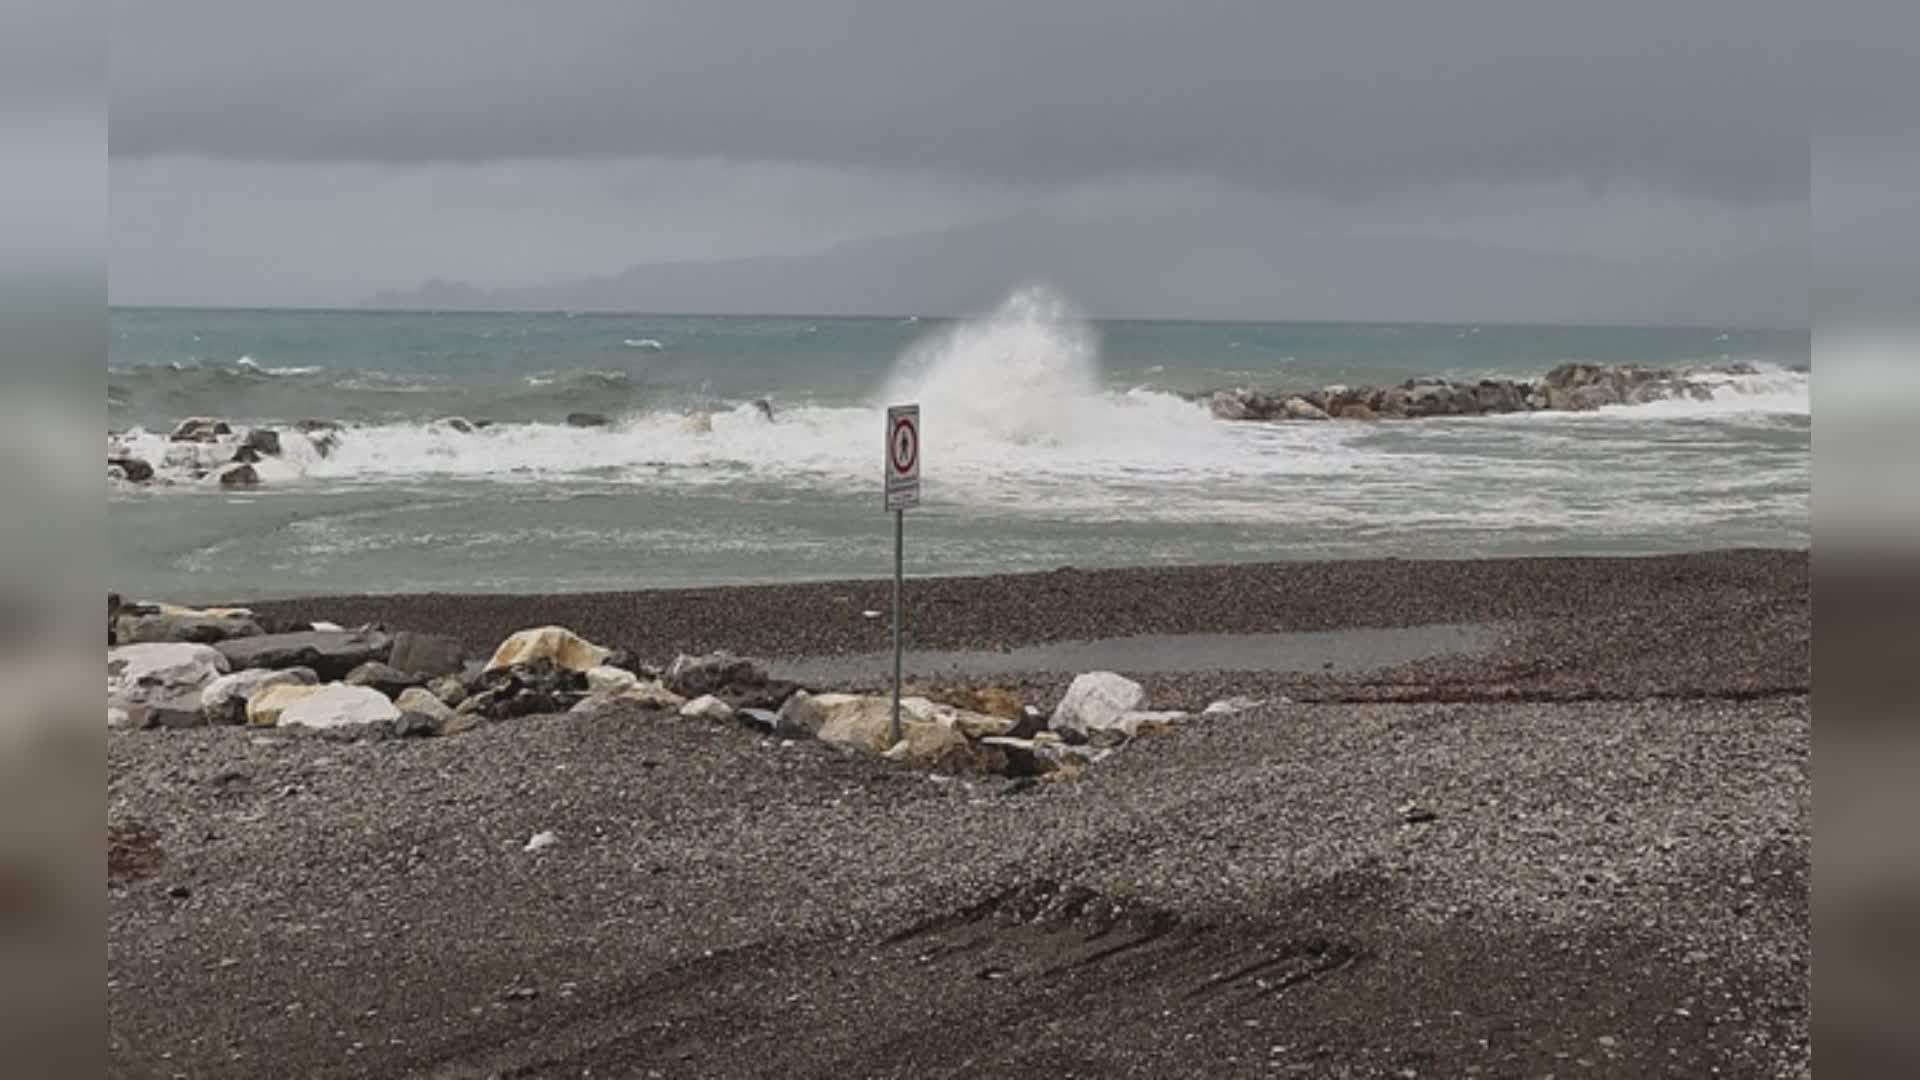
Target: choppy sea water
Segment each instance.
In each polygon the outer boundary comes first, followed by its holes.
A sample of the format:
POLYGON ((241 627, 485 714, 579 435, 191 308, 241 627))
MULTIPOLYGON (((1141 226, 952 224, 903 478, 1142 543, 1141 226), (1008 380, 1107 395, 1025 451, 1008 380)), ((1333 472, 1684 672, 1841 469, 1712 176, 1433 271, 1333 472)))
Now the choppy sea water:
POLYGON ((114 586, 130 594, 188 600, 370 591, 553 591, 885 575, 891 571, 891 521, 880 505, 884 404, 917 400, 923 411, 924 507, 908 515, 908 572, 923 575, 1088 566, 1335 558, 1637 553, 1810 544, 1811 430, 1807 333, 1727 329, 1085 322, 1063 298, 1030 289, 974 320, 115 310, 111 315, 108 420, 122 442, 161 465, 174 421, 198 414, 280 429, 284 448, 260 487, 237 492, 175 471, 173 483, 110 486, 114 586), (1669 366, 1751 365, 1715 384, 1713 397, 1601 409, 1381 423, 1236 423, 1217 420, 1182 393, 1239 386, 1292 390, 1422 377, 1535 376, 1566 360, 1669 366), (329 453, 286 426, 308 417, 345 423, 329 453), (604 413, 607 427, 567 426, 569 412, 604 413), (465 432, 451 418, 492 423, 465 432))

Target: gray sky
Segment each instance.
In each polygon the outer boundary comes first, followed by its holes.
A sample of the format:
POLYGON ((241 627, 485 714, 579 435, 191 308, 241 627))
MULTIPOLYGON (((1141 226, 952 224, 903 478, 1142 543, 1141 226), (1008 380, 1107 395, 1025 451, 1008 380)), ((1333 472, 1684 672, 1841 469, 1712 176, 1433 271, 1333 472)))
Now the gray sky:
MULTIPOLYGON (((441 276, 490 287, 549 283, 657 262, 813 252, 862 238, 948 229, 1025 214, 1136 219, 1206 212, 1253 226, 1402 234, 1646 262, 1724 260, 1766 250, 1805 251, 1809 184, 1806 37, 1802 0, 1193 2, 972 0, 937 5, 838 0, 808 3, 420 1, 401 3, 127 2, 114 5, 111 60, 112 298, 121 303, 331 304, 441 276)), ((1119 304, 1154 311, 1149 273, 1119 304)))

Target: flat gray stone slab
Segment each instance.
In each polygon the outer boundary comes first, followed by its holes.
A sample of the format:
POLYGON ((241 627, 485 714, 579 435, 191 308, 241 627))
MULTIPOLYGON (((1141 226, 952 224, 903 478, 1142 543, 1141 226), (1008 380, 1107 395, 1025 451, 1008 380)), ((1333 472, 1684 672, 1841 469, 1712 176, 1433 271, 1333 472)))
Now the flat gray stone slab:
POLYGON ((392 638, 378 631, 305 631, 299 632, 260 635, 223 641, 214 645, 228 660, 234 669, 306 667, 312 669, 322 682, 342 679, 354 668, 370 660, 384 660, 392 647, 392 638))

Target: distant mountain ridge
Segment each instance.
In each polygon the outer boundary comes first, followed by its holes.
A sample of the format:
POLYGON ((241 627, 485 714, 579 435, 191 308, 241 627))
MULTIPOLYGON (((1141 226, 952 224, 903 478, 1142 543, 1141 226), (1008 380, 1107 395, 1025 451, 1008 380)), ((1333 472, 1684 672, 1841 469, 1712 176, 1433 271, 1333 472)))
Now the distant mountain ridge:
POLYGON ((539 286, 491 289, 435 278, 412 290, 379 292, 360 306, 389 310, 665 312, 783 315, 962 315, 988 307, 1021 283, 1052 284, 1096 316, 1354 321, 1515 322, 1804 327, 1809 317, 1806 253, 1786 246, 1715 263, 1639 263, 1490 246, 1461 240, 1247 228, 1200 213, 1156 219, 1104 219, 1029 215, 939 231, 861 239, 816 253, 637 265, 618 274, 539 286))

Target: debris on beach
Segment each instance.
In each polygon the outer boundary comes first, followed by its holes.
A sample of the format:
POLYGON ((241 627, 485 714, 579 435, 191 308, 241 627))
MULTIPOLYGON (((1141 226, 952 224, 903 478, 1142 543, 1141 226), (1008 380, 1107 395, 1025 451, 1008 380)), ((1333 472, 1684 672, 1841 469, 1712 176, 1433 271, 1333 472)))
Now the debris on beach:
POLYGON ((536 853, 555 846, 559 843, 559 838, 554 831, 542 831, 532 835, 522 849, 528 853, 536 853))

